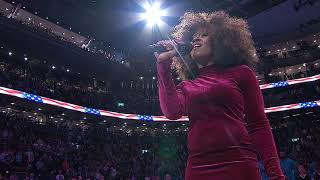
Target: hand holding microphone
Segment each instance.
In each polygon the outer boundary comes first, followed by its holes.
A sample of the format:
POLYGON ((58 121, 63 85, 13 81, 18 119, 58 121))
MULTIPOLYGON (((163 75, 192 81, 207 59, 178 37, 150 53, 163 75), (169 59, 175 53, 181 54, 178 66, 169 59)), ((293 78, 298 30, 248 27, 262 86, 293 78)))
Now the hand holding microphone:
POLYGON ((157 43, 149 46, 149 49, 153 51, 155 56, 156 57, 158 62, 166 61, 167 60, 171 60, 173 57, 178 55, 181 56, 187 55, 192 50, 192 46, 191 43, 186 43, 170 40, 162 40, 157 43))
POLYGON ((160 41, 156 44, 151 46, 155 47, 156 52, 154 52, 155 57, 157 58, 157 62, 161 62, 171 60, 173 57, 177 55, 177 51, 175 49, 172 41, 168 40, 164 40, 160 41))

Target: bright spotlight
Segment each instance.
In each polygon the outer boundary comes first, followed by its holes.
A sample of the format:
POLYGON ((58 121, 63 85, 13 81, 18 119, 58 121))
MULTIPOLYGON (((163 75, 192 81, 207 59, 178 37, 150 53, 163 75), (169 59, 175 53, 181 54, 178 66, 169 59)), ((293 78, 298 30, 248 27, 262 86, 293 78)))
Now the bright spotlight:
POLYGON ((152 4, 147 3, 144 5, 145 13, 142 14, 142 18, 147 21, 147 26, 151 27, 155 25, 160 25, 164 22, 161 19, 161 17, 166 15, 165 10, 161 10, 160 7, 161 7, 160 3, 156 3, 152 4))

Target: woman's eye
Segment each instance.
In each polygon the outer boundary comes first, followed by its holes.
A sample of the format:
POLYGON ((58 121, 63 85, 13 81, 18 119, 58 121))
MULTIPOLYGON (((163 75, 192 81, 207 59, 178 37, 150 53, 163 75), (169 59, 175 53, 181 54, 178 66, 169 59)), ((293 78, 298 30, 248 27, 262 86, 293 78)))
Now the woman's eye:
POLYGON ((202 36, 208 36, 208 33, 203 33, 202 36))

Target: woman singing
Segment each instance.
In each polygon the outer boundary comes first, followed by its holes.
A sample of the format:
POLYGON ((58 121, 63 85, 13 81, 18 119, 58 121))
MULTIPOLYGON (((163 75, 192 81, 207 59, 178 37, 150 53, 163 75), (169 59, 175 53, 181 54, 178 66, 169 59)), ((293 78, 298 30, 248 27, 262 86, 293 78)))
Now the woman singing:
POLYGON ((159 95, 161 108, 165 116, 172 120, 177 119, 184 115, 189 116, 190 124, 188 136, 188 158, 185 176, 185 180, 254 180, 261 179, 258 166, 257 153, 262 160, 268 177, 273 180, 281 180, 285 179, 281 169, 269 122, 265 115, 263 98, 254 72, 251 68, 257 61, 251 35, 246 22, 242 19, 230 17, 225 12, 203 13, 186 12, 182 17, 181 22, 174 29, 172 36, 177 39, 187 42, 192 42, 193 49, 188 57, 183 60, 176 58, 177 54, 170 41, 160 41, 159 43, 169 51, 162 53, 155 53, 157 61, 159 95), (178 74, 183 80, 179 85, 175 86, 171 73, 171 68, 175 69, 178 74))

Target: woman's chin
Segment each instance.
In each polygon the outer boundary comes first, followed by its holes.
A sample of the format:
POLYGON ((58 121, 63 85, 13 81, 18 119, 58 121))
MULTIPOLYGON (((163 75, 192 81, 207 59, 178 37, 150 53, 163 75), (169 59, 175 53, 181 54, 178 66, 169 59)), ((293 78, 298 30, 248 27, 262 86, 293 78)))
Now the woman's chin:
POLYGON ((207 60, 196 59, 195 62, 200 65, 203 66, 207 66, 209 63, 209 61, 207 60))
POLYGON ((210 57, 199 54, 194 54, 191 56, 194 61, 199 64, 204 65, 208 64, 210 60, 210 57))

